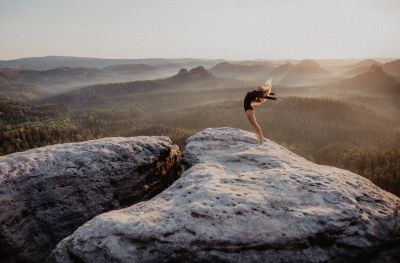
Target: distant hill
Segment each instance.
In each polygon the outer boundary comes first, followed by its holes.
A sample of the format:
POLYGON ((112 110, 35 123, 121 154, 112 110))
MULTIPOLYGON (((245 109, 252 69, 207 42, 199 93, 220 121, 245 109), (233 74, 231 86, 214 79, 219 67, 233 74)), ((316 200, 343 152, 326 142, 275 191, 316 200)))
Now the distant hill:
POLYGON ((354 69, 355 68, 363 68, 367 67, 368 68, 372 66, 373 65, 379 65, 383 64, 377 61, 378 60, 370 59, 365 59, 367 60, 363 60, 350 66, 350 67, 354 69))
POLYGON ((189 70, 185 69, 187 68, 182 68, 177 74, 166 80, 181 81, 189 81, 204 80, 215 79, 211 72, 207 71, 204 67, 200 66, 189 70))
POLYGON ((39 89, 38 87, 30 85, 20 84, 0 84, 0 98, 3 99, 12 99, 22 101, 27 101, 36 100, 49 94, 39 89))
POLYGON ((368 59, 361 61, 352 65, 347 68, 349 68, 344 74, 345 76, 349 76, 351 77, 365 73, 369 71, 371 66, 374 65, 382 65, 382 63, 372 59, 368 59))
POLYGON ((56 68, 48 70, 41 71, 33 70, 21 70, 20 73, 27 81, 37 82, 38 84, 43 83, 49 84, 54 83, 66 82, 71 81, 82 83, 90 81, 97 78, 101 78, 106 79, 107 77, 103 72, 97 69, 93 68, 75 67, 77 68, 65 67, 59 67, 61 68, 56 68))
POLYGON ((13 84, 17 84, 22 82, 22 77, 19 73, 19 72, 15 70, 6 69, 4 70, 0 70, 0 85, 13 84))
POLYGON ((210 72, 219 77, 227 78, 231 78, 243 80, 265 80, 269 78, 271 73, 276 67, 270 63, 243 64, 235 64, 227 62, 222 62, 209 69, 210 72))
POLYGON ((75 68, 64 67, 60 68, 56 68, 48 70, 30 70, 8 69, 0 69, 0 83, 7 84, 19 84, 31 86, 36 86, 41 90, 45 92, 55 93, 66 90, 69 88, 77 86, 109 81, 109 77, 98 69, 92 68, 75 68))
POLYGON ((387 73, 393 76, 399 81, 400 81, 400 60, 397 60, 393 61, 386 63, 382 65, 382 69, 387 73))
POLYGON ((223 60, 221 60, 194 59, 190 58, 171 59, 161 58, 135 59, 109 59, 97 58, 83 57, 61 56, 46 56, 44 57, 33 57, 4 61, 0 61, 0 68, 32 69, 35 70, 47 70, 58 67, 79 67, 102 68, 113 65, 122 64, 145 64, 155 66, 155 65, 172 64, 176 64, 181 67, 186 66, 202 65, 211 66, 223 60))
POLYGON ((0 70, 0 97, 3 99, 29 100, 34 100, 44 96, 49 94, 43 90, 42 90, 33 84, 27 84, 22 76, 19 71, 15 70, 11 70, 5 69, 7 70, 0 70))
POLYGON ((105 67, 101 70, 104 72, 116 74, 126 75, 129 74, 145 74, 149 72, 156 71, 157 71, 157 68, 155 67, 144 64, 116 64, 118 65, 113 65, 105 67))
POLYGON ((349 77, 353 77, 358 75, 363 74, 369 71, 370 67, 368 66, 366 67, 360 67, 351 69, 343 73, 343 75, 349 77))
MULTIPOLYGON (((151 66, 144 64, 116 64, 118 65, 113 65, 102 68, 102 72, 108 75, 114 81, 121 82, 126 81, 143 80, 147 80, 165 77, 171 75, 168 68, 161 67, 151 66)), ((174 70, 175 73, 177 68, 175 65, 174 70)))
POLYGON ((280 76, 284 76, 290 72, 295 66, 294 64, 290 63, 286 63, 282 65, 281 65, 274 70, 273 73, 274 76, 279 78, 280 76))
POLYGON ((193 58, 169 59, 160 58, 140 59, 108 59, 79 57, 57 56, 48 56, 46 57, 35 57, 4 61, 0 61, 0 84, 10 84, 8 78, 14 78, 10 75, 15 74, 13 84, 19 84, 27 86, 37 86, 39 90, 55 94, 79 87, 104 83, 123 82, 163 78, 173 75, 179 69, 188 65, 191 67, 202 65, 211 66, 223 60, 191 59, 193 58), (7 78, 1 73, 6 71, 7 78))
POLYGON ((323 69, 318 63, 312 60, 307 59, 302 61, 294 67, 291 73, 298 74, 310 74, 314 75, 325 74, 327 73, 327 70, 323 69))
POLYGON ((287 63, 280 66, 274 71, 272 73, 274 80, 282 84, 289 85, 302 85, 309 84, 319 79, 328 77, 330 74, 327 70, 323 69, 318 63, 312 60, 306 59, 308 60, 302 60, 300 63, 296 64, 287 63))
MULTIPOLYGON (((188 70, 184 68, 172 77, 162 79, 116 83, 102 84, 85 87, 57 95, 41 100, 40 104, 63 104, 68 106, 81 107, 115 107, 122 104, 136 104, 147 108, 149 100, 152 95, 157 106, 157 101, 165 100, 169 100, 169 97, 174 96, 176 92, 189 91, 197 92, 207 90, 213 90, 240 85, 237 80, 230 80, 218 78, 201 66, 188 70)), ((180 103, 178 99, 177 101, 171 101, 171 103, 180 103)), ((196 99, 195 94, 192 99, 196 99)))
POLYGON ((372 65, 370 69, 366 72, 352 78, 341 81, 337 84, 347 89, 351 89, 355 90, 366 91, 381 92, 381 93, 392 90, 391 87, 389 90, 388 87, 394 86, 397 82, 394 77, 391 76, 384 72, 381 67, 376 65, 372 65))
POLYGON ((140 64, 124 64, 122 65, 116 65, 108 66, 102 69, 81 67, 77 67, 73 68, 69 67, 63 67, 46 70, 32 70, 10 69, 0 69, 0 85, 5 84, 9 85, 14 84, 19 84, 27 86, 37 86, 41 90, 48 93, 60 93, 76 87, 104 83, 130 81, 165 77, 156 67, 140 64))

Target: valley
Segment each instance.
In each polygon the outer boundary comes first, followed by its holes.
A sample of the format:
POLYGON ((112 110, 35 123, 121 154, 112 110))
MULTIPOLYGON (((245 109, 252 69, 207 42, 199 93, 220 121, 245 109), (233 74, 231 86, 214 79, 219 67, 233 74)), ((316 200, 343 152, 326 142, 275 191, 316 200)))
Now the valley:
POLYGON ((346 63, 342 61, 335 66, 331 63, 308 60, 298 61, 232 61, 228 62, 189 60, 179 65, 167 60, 165 65, 126 64, 124 60, 115 65, 101 65, 103 69, 90 69, 95 75, 75 75, 83 68, 72 68, 60 75, 60 69, 47 69, 43 71, 6 69, 1 69, 1 77, 0 154, 5 154, 57 143, 81 141, 112 136, 167 135, 183 150, 186 139, 197 131, 210 127, 235 127, 254 132, 243 111, 243 98, 245 93, 269 78, 273 79, 273 90, 281 99, 277 101, 269 101, 256 109, 256 116, 264 131, 266 137, 275 141, 302 156, 317 163, 335 166, 353 171, 369 178, 385 189, 400 195, 400 168, 398 162, 400 151, 400 96, 399 71, 393 70, 399 61, 377 63, 373 60, 346 63), (87 84, 106 72, 114 79, 98 79, 101 83, 87 84), (59 81, 62 87, 55 92, 49 92, 49 87, 59 81), (165 68, 171 69, 171 63, 176 71, 167 77, 165 68), (80 83, 82 87, 71 85, 67 83, 80 83), (38 71, 41 77, 35 77, 38 71))

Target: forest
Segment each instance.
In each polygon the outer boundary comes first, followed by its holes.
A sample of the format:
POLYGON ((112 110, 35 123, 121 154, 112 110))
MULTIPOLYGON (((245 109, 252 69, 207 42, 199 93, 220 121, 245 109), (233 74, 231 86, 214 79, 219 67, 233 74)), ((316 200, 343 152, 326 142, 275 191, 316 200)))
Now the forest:
MULTIPOLYGON (((320 164, 330 165, 350 170, 368 178, 384 189, 400 195, 400 132, 396 123, 383 118, 364 106, 325 98, 305 98, 288 96, 281 98, 278 102, 270 101, 256 108, 256 117, 263 129, 265 137, 286 147, 305 158, 320 164)), ((37 147, 59 143, 81 141, 112 136, 167 135, 183 150, 186 139, 196 132, 208 127, 219 127, 224 126, 235 127, 254 132, 247 120, 240 99, 208 103, 176 109, 172 104, 170 108, 153 108, 153 110, 145 110, 135 105, 127 105, 118 109, 113 108, 71 109, 61 105, 45 106, 35 106, 25 103, 3 99, 0 103, 1 110, 0 123, 0 151, 2 155, 37 147)))
POLYGON ((101 65, 101 69, 81 68, 65 68, 43 71, 1 70, 0 87, 0 156, 29 149, 58 143, 75 142, 113 136, 167 135, 183 150, 186 139, 203 128, 228 126, 255 132, 246 117, 243 107, 243 96, 263 79, 274 76, 273 90, 279 95, 279 101, 270 101, 256 108, 256 117, 264 132, 265 137, 278 143, 309 160, 321 164, 347 169, 370 179, 379 186, 400 196, 400 169, 399 165, 400 139, 400 73, 400 60, 383 64, 373 60, 366 60, 353 64, 327 64, 323 67, 315 61, 304 60, 297 63, 255 62, 230 62, 189 60, 177 62, 193 65, 204 63, 210 67, 196 66, 191 69, 181 68, 173 76, 168 73, 180 66, 176 63, 154 64, 150 67, 143 64, 101 65), (111 70, 115 76, 116 82, 103 82, 81 87, 67 88, 74 79, 89 78, 85 72, 94 72, 111 70), (127 81, 119 76, 128 74, 128 78, 140 78, 141 74, 146 76, 155 70, 170 77, 127 81), (52 86, 53 81, 58 85, 52 86))

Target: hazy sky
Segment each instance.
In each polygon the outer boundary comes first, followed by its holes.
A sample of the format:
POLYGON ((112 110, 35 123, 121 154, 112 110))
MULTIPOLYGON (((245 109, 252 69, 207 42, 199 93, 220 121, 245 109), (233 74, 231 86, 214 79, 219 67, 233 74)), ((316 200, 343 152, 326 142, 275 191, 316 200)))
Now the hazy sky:
POLYGON ((179 0, 4 0, 0 0, 0 59, 11 59, 30 56, 63 55, 113 58, 182 57, 241 59, 270 58, 327 58, 400 57, 400 0, 179 0))

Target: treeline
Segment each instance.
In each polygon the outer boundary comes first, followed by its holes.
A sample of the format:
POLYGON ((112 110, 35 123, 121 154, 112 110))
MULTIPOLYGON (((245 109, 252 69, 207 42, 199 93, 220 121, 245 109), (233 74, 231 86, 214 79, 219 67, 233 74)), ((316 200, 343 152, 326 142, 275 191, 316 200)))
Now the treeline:
POLYGON ((164 122, 160 122, 151 114, 136 107, 118 110, 100 110, 102 109, 94 110, 80 111, 70 112, 70 118, 86 132, 84 133, 94 138, 99 138, 111 136, 120 136, 124 137, 135 136, 157 136, 162 135, 170 137, 173 142, 183 149, 186 139, 194 133, 194 130, 188 127, 179 128, 164 122))
POLYGON ((0 127, 0 154, 3 155, 38 147, 59 143, 83 141, 91 138, 84 135, 84 132, 73 124, 67 119, 63 120, 48 121, 44 123, 29 123, 16 126, 10 126, 6 129, 0 127))
POLYGON ((384 150, 378 149, 356 149, 345 150, 334 162, 329 163, 329 164, 349 170, 364 176, 372 181, 377 185, 386 190, 396 194, 396 195, 400 196, 400 148, 384 150))
MULTIPOLYGON (((400 196, 400 169, 399 165, 400 133, 396 124, 384 119, 365 107, 327 99, 294 98, 285 98, 279 102, 269 101, 256 109, 256 117, 263 129, 265 137, 271 139, 310 160, 318 163, 344 168, 365 176, 381 187, 400 196)), ((136 104, 123 104, 124 107, 110 109, 104 108, 85 110, 73 110, 60 107, 35 107, 24 104, 13 103, 11 106, 1 105, 0 126, 0 154, 5 154, 55 143, 72 142, 111 136, 167 135, 183 149, 186 139, 196 132, 205 128, 226 126, 235 127, 254 132, 253 127, 249 124, 243 109, 242 100, 230 100, 226 101, 183 108, 177 108, 178 103, 165 107, 159 107, 155 104, 151 110, 146 110, 136 104)))
POLYGON ((36 107, 14 100, 4 99, 0 99, 0 155, 3 155, 38 147, 53 144, 86 140, 93 137, 87 135, 83 129, 74 123, 67 117, 65 108, 55 107, 36 107))
POLYGON ((169 136, 173 142, 183 148, 186 139, 192 135, 194 131, 190 129, 185 129, 163 125, 156 122, 152 115, 136 107, 118 110, 104 110, 100 109, 94 110, 76 111, 70 110, 61 106, 46 106, 36 107, 28 104, 13 100, 6 100, 4 99, 0 101, 0 155, 4 155, 52 144, 81 141, 112 136, 121 136, 125 137, 145 135, 143 136, 162 135, 169 136))
MULTIPOLYGON (((400 144, 397 140, 394 123, 384 119, 365 107, 326 99, 296 98, 286 98, 279 102, 269 101, 260 107, 256 107, 256 117, 263 129, 265 136, 285 145, 298 146, 306 152, 312 152, 316 153, 322 149, 334 144, 341 144, 341 147, 357 146, 361 147, 374 146, 381 148, 390 147, 396 144, 400 144)), ((253 127, 249 123, 244 112, 241 99, 192 107, 182 110, 166 110, 154 117, 156 122, 167 126, 198 130, 208 127, 230 126, 253 131, 253 127)))
MULTIPOLYGON (((399 164, 400 134, 398 125, 379 116, 364 106, 357 105, 326 99, 296 98, 286 98, 279 102, 269 102, 256 108, 256 117, 263 129, 265 137, 273 140, 300 155, 316 163, 340 167, 362 175, 370 179, 379 186, 400 196, 400 169, 399 164)), ((195 131, 208 127, 214 127, 225 126, 236 127, 254 132, 253 128, 248 122, 243 110, 241 101, 237 100, 228 101, 189 108, 178 112, 171 110, 159 115, 156 119, 157 123, 182 128, 189 127, 195 131)))

